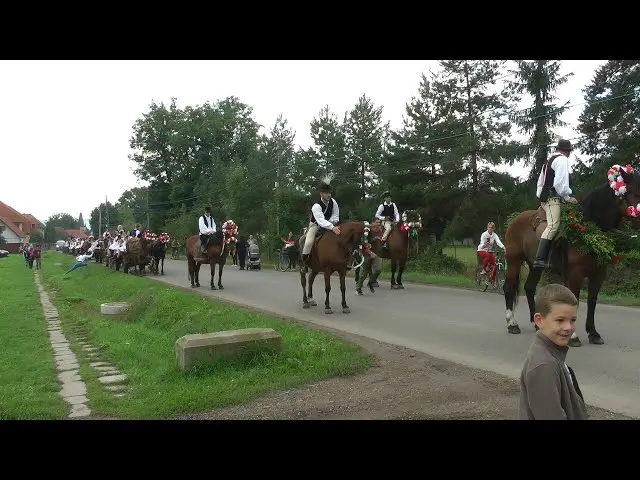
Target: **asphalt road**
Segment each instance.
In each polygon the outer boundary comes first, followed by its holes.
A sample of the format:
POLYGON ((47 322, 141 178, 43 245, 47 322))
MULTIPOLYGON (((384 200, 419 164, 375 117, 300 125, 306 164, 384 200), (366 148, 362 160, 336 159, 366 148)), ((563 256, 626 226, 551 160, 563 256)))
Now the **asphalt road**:
MULTIPOLYGON (((515 314, 522 331, 521 335, 509 335, 506 330, 504 297, 496 293, 485 293, 427 285, 405 284, 405 290, 391 290, 389 282, 382 281, 374 296, 365 286, 363 296, 356 296, 354 278, 347 278, 347 303, 351 310, 350 314, 342 314, 338 277, 332 277, 330 300, 334 315, 324 314, 324 281, 320 274, 314 282, 314 296, 318 306, 306 310, 302 308, 302 293, 299 274, 276 272, 272 269, 257 271, 239 271, 238 267, 226 264, 222 279, 225 289, 212 291, 209 287, 210 269, 205 265, 200 271, 201 293, 254 307, 281 315, 292 317, 420 351, 457 363, 518 378, 535 330, 529 322, 526 298, 522 296, 515 314)), ((576 328, 584 346, 570 349, 567 361, 575 370, 587 403, 627 415, 640 418, 640 309, 598 304, 596 311, 596 325, 606 344, 589 345, 585 330, 586 304, 581 302, 576 328)), ((186 261, 165 260, 165 276, 154 278, 167 283, 189 288, 186 261)))

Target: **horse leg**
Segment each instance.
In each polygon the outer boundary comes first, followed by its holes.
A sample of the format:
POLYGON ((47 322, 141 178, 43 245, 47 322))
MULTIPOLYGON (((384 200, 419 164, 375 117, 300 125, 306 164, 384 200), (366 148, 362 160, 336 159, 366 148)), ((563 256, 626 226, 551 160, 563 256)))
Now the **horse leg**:
POLYGON ((194 281, 195 277, 195 261, 192 259, 188 259, 188 271, 189 279, 191 284, 191 288, 195 288, 196 286, 194 281))
POLYGON ((325 287, 325 292, 326 296, 325 301, 325 314, 332 314, 333 312, 330 306, 329 299, 329 297, 331 289, 331 273, 329 269, 325 269, 324 273, 325 287))
POLYGON ((397 287, 400 289, 404 289, 404 287, 402 283, 402 277, 405 266, 405 260, 400 260, 402 261, 399 261, 398 275, 397 280, 397 287))
POLYGON ((310 308, 310 305, 308 301, 307 292, 306 286, 307 282, 305 270, 304 268, 300 268, 300 276, 301 284, 303 292, 303 308, 306 309, 310 308))
POLYGON ((521 332, 517 322, 514 317, 514 311, 518 301, 519 293, 520 269, 523 260, 519 259, 509 259, 505 282, 503 288, 505 295, 505 302, 506 310, 505 319, 507 323, 507 329, 510 334, 520 334, 521 332))
POLYGON ((161 259, 161 275, 164 275, 164 255, 161 259))
POLYGON ((525 283, 524 288, 526 295, 529 308, 530 316, 530 323, 534 324, 535 306, 535 296, 536 288, 540 280, 543 270, 538 268, 535 269, 534 270, 530 264, 528 274, 525 283))
MULTIPOLYGON (((580 268, 569 269, 569 275, 567 280, 566 285, 572 292, 575 296, 578 301, 578 309, 579 307, 580 292, 583 284, 584 279, 584 275, 580 268)), ((582 345, 578 335, 574 330, 568 343, 569 347, 581 347, 582 345)), ((591 282, 589 282, 589 287, 591 287, 591 282)), ((589 292, 591 292, 591 288, 589 288, 589 292)), ((595 301, 594 303, 594 309, 595 307, 595 301)))
POLYGON ((396 284, 396 279, 395 279, 397 264, 396 260, 392 258, 391 261, 391 289, 395 289, 398 288, 396 284))
POLYGON ((343 313, 345 314, 349 314, 350 310, 346 302, 346 270, 339 270, 340 285, 342 300, 342 305, 343 313))
POLYGON ((605 344, 600 335, 596 330, 595 325, 595 311, 597 303, 597 299, 599 291, 606 276, 606 267, 602 267, 597 270, 593 276, 589 277, 588 289, 587 308, 586 329, 589 339, 589 343, 599 345, 605 344))
POLYGON ((313 298, 313 284, 316 277, 318 273, 317 271, 313 271, 309 274, 308 293, 309 291, 308 296, 309 304, 312 306, 317 306, 316 302, 313 298))
POLYGON ((195 275, 196 287, 200 287, 199 278, 199 272, 201 265, 201 264, 196 262, 194 258, 195 268, 195 275))
POLYGON ((362 267, 359 267, 355 269, 354 281, 355 279, 356 284, 358 284, 360 275, 360 271, 362 270, 362 267))
POLYGON ((214 281, 216 265, 216 263, 214 260, 210 260, 211 275, 210 284, 211 290, 216 290, 216 289, 214 281))
POLYGON ((222 286, 221 280, 223 269, 224 264, 222 262, 219 266, 218 279, 218 287, 220 290, 224 289, 223 284, 222 286))

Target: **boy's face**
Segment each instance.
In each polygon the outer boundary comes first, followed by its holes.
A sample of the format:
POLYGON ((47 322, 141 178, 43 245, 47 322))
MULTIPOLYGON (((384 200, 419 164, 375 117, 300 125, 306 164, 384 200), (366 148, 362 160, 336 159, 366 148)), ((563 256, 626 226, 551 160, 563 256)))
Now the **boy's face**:
POLYGON ((577 307, 566 304, 557 304, 553 304, 551 309, 547 316, 543 317, 538 313, 535 314, 534 321, 541 333, 551 340, 556 345, 563 347, 567 347, 571 336, 575 330, 575 324, 577 313, 577 307))

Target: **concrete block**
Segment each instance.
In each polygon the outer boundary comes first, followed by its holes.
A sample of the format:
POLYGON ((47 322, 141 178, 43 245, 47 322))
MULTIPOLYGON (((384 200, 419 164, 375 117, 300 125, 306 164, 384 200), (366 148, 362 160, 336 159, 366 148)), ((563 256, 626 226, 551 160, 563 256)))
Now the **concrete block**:
POLYGON ((123 313, 129 308, 130 304, 126 302, 113 302, 109 303, 105 303, 101 304, 101 313, 107 315, 117 315, 123 313))
POLYGON ((237 358, 249 354, 257 353, 263 350, 280 351, 282 346, 282 336, 271 328, 250 328, 230 331, 223 331, 211 333, 186 335, 177 340, 175 346, 175 352, 179 368, 184 371, 197 362, 212 363, 223 358, 228 359, 237 358))

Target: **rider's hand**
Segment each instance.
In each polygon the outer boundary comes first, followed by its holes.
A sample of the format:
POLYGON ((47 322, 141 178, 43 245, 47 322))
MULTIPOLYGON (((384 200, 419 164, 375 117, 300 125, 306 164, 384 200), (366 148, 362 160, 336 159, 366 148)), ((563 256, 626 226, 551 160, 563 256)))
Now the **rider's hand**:
POLYGON ((572 197, 571 196, 568 200, 568 203, 574 204, 578 204, 578 202, 576 198, 572 197))
POLYGON ((332 229, 332 232, 338 235, 340 235, 341 231, 340 233, 340 228, 338 226, 334 226, 332 229))

